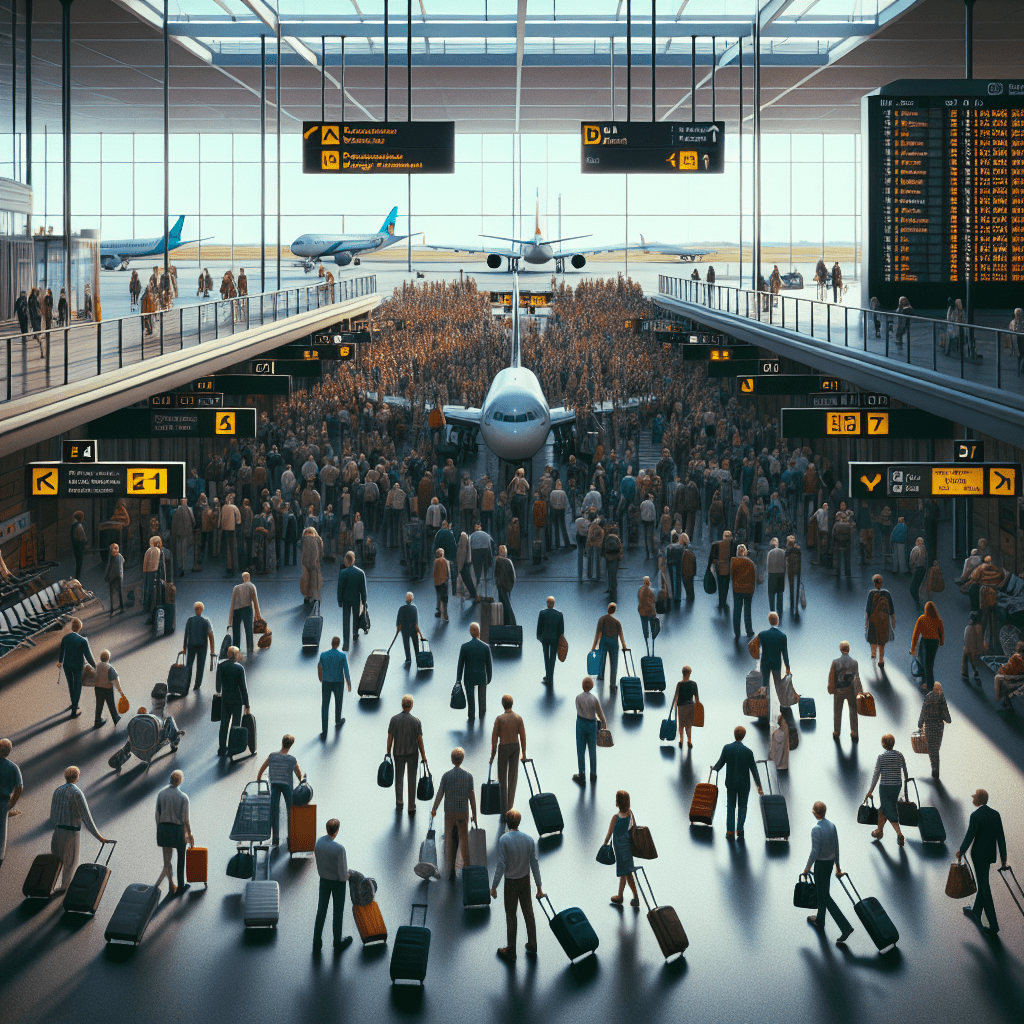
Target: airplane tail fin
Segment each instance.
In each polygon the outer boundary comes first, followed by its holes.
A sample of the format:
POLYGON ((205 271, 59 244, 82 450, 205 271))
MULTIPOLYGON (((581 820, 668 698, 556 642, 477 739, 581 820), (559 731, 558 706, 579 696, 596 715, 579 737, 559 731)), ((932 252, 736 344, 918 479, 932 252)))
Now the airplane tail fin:
POLYGON ((643 235, 641 233, 640 235, 641 243, 642 245, 646 245, 646 243, 643 235))
POLYGON ((398 207, 394 206, 379 229, 379 233, 384 233, 394 236, 398 213, 398 207))
POLYGON ((172 245, 179 245, 185 216, 183 215, 178 217, 176 221, 169 231, 168 241, 172 245))

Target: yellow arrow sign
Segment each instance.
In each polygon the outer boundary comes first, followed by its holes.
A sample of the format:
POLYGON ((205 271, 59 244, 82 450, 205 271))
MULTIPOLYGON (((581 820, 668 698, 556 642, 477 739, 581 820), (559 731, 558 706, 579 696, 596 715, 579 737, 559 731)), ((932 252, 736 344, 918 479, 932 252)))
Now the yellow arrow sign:
POLYGON ((159 468, 139 468, 127 467, 127 474, 128 489, 129 495, 166 495, 168 489, 167 470, 159 468))
POLYGON ((866 486, 869 492, 873 492, 874 488, 880 483, 882 479, 881 474, 877 474, 870 480, 865 476, 860 477, 860 482, 866 486))
POLYGON ((236 417, 234 412, 222 412, 217 414, 215 429, 216 435, 234 435, 236 427, 236 417))
POLYGON ((54 467, 33 467, 32 471, 31 492, 32 496, 44 496, 55 497, 58 493, 58 469, 54 467))
POLYGON ((751 377, 740 378, 740 389, 742 393, 753 394, 754 392, 754 379, 751 377))
POLYGON ((989 493, 994 496, 1011 496, 1015 494, 1015 482, 1016 470, 1008 467, 999 469, 989 468, 989 493))

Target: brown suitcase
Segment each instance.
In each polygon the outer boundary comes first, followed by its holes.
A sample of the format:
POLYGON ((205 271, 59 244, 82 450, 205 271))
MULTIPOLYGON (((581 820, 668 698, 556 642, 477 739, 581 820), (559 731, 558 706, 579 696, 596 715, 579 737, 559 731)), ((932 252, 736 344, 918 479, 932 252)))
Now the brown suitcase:
POLYGON ((707 783, 698 784, 695 788, 689 813, 690 824, 701 824, 711 827, 717 804, 719 790, 717 784, 717 773, 712 769, 716 777, 716 783, 711 783, 711 771, 707 783))
POLYGON ((352 909, 354 918, 362 941, 364 945, 387 941, 388 933, 377 902, 374 901, 365 906, 353 905, 352 909))
POLYGON ((658 941, 662 953, 666 960, 678 955, 684 954, 690 943, 676 911, 670 906, 658 906, 644 867, 636 867, 636 879, 638 888, 648 909, 647 918, 658 941), (650 901, 646 896, 650 892, 650 901))
POLYGON ((201 883, 208 887, 208 848, 198 847, 191 847, 186 850, 186 862, 185 867, 187 883, 201 883))
POLYGON ((876 711, 875 702, 872 694, 866 691, 856 695, 856 703, 858 715, 866 717, 876 717, 876 711))
POLYGON ((317 836, 316 813, 316 804, 309 804, 302 806, 292 806, 291 811, 288 842, 289 854, 302 853, 313 853, 317 836))

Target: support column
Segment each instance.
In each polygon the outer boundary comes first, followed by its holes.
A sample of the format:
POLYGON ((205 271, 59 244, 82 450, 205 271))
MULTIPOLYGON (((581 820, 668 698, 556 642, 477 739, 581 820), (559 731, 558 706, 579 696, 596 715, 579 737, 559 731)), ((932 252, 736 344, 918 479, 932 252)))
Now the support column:
POLYGON ((758 8, 754 21, 754 81, 753 104, 753 256, 752 289, 757 288, 761 262, 761 101, 760 56, 761 33, 760 24, 760 11, 758 8))
POLYGON ((738 39, 738 67, 739 89, 738 118, 739 189, 739 264, 738 275, 739 287, 742 288, 743 274, 743 246, 742 242, 743 228, 743 148, 742 144, 743 134, 743 54, 742 35, 738 39))
POLYGON ((388 0, 383 0, 383 26, 384 68, 384 94, 383 119, 385 123, 388 121, 388 99, 389 77, 389 50, 388 27, 388 0))
MULTIPOLYGON (((26 0, 25 7, 25 134, 26 183, 30 188, 33 184, 32 171, 32 62, 33 38, 32 32, 33 14, 33 0, 26 0)), ((27 220, 27 228, 28 234, 32 235, 32 218, 30 213, 27 220)))
POLYGON ((277 186, 276 191, 277 206, 276 211, 277 233, 276 264, 276 289, 281 290, 281 141, 281 41, 280 26, 278 25, 276 38, 277 58, 275 77, 276 137, 277 186))
POLYGON ((164 0, 163 9, 163 133, 164 137, 163 162, 164 179, 163 186, 163 253, 164 273, 168 275, 169 257, 169 41, 168 12, 169 0, 164 0))
MULTIPOLYGON (((407 121, 412 122, 412 85, 411 80, 412 58, 412 0, 407 0, 407 114, 407 121)), ((407 272, 411 273, 411 240, 412 236, 411 223, 411 174, 407 174, 407 181, 407 272)))
POLYGON ((326 43, 325 38, 323 35, 321 38, 321 121, 326 121, 325 108, 325 94, 326 72, 326 43))
POLYGON ((73 311, 72 307, 73 299, 71 287, 71 62, 70 43, 71 21, 70 17, 72 0, 61 0, 62 9, 62 105, 63 165, 63 224, 64 246, 64 285, 68 311, 69 323, 73 311))
POLYGON ((11 0, 11 20, 12 54, 11 76, 12 90, 12 106, 11 110, 12 118, 12 178, 18 181, 17 164, 17 58, 16 52, 17 32, 17 0, 11 0))
POLYGON ((266 243, 265 224, 266 173, 265 156, 266 124, 266 60, 265 35, 261 34, 260 39, 261 72, 260 81, 260 135, 261 141, 260 174, 261 187, 260 198, 260 267, 261 293, 266 292, 266 270, 265 247, 266 243))
POLYGON ((631 119, 631 0, 626 0, 627 8, 627 72, 626 119, 628 123, 631 119))
POLYGON ((656 121, 656 0, 651 0, 651 93, 652 101, 651 122, 656 121))

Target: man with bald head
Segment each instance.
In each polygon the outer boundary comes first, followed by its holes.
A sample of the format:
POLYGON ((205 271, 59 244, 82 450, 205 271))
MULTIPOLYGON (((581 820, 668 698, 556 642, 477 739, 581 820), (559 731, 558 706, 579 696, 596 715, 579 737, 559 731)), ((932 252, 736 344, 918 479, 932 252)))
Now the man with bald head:
POLYGON ((832 868, 839 879, 844 875, 839 863, 839 843, 837 831, 834 825, 826 819, 826 805, 821 801, 816 801, 811 809, 817 822, 811 831, 812 848, 803 874, 811 874, 812 867, 818 902, 817 914, 807 917, 808 922, 820 930, 824 930, 826 910, 830 913, 842 932, 836 943, 843 947, 854 929, 829 893, 832 868))
POLYGON ((471 639, 461 646, 457 670, 457 682, 462 682, 464 674, 469 721, 474 720, 476 713, 476 697, 479 696, 479 709, 481 720, 486 713, 486 686, 491 681, 492 671, 492 660, 489 646, 480 640, 480 625, 474 621, 470 626, 471 639))
POLYGON ((537 639, 542 645, 545 673, 543 680, 544 685, 553 685, 553 672, 560 638, 564 635, 564 618, 562 612, 555 609, 555 599, 552 595, 546 599, 546 608, 539 613, 536 633, 537 639))

